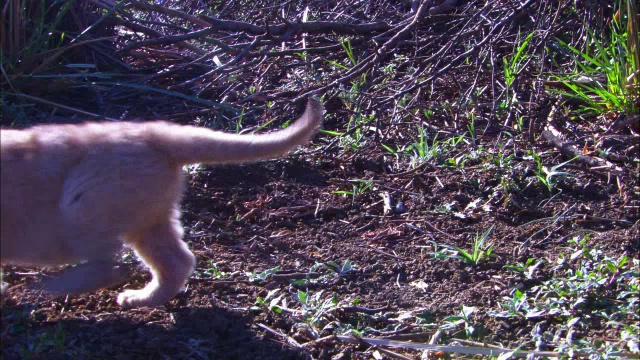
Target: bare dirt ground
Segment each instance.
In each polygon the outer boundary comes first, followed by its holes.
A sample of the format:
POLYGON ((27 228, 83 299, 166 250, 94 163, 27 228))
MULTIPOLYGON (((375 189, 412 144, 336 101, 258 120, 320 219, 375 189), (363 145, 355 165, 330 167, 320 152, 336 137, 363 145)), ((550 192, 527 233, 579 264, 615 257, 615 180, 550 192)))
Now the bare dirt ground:
MULTIPOLYGON (((261 164, 208 167, 189 176, 189 189, 184 200, 184 220, 187 230, 186 240, 198 257, 198 272, 181 296, 158 309, 121 311, 114 301, 120 287, 78 297, 54 298, 25 289, 34 279, 31 273, 7 271, 7 280, 11 285, 10 298, 2 313, 3 359, 20 358, 24 345, 41 343, 42 358, 68 358, 72 354, 85 358, 257 359, 328 358, 341 352, 364 353, 369 347, 347 346, 335 341, 298 347, 264 329, 262 325, 291 337, 298 343, 307 343, 315 339, 296 324, 296 314, 250 310, 273 289, 291 299, 298 290, 328 294, 347 304, 357 299, 359 308, 337 309, 327 318, 361 328, 369 326, 398 336, 413 334, 412 326, 397 317, 404 312, 421 311, 434 323, 459 312, 462 305, 483 308, 497 304, 514 286, 530 287, 549 277, 548 266, 543 266, 534 278, 527 280, 502 267, 529 259, 555 259, 569 238, 578 232, 594 232, 589 242, 612 254, 638 253, 640 233, 637 214, 623 211, 624 199, 614 185, 576 168, 576 178, 563 186, 563 192, 552 200, 539 185, 509 199, 494 193, 498 182, 490 169, 425 169, 397 174, 388 171, 387 160, 379 153, 343 160, 320 155, 301 155, 261 164), (457 260, 434 260, 428 253, 434 251, 434 243, 469 249, 473 237, 494 225, 489 241, 495 245, 496 256, 476 267, 457 260), (334 276, 297 286, 288 285, 291 279, 315 278, 317 271, 309 271, 315 264, 333 261, 342 264, 348 259, 355 268, 342 276, 334 276), (348 188, 345 178, 374 178, 374 188, 355 199, 334 194, 335 190, 348 188), (387 190, 392 198, 407 208, 400 214, 384 216, 380 193, 387 190), (252 282, 245 272, 261 272, 278 267, 278 271, 264 281, 252 282), (563 219, 554 216, 573 207, 583 214, 563 219), (478 200, 491 209, 466 211, 467 205, 478 200), (65 337, 58 340, 75 350, 55 347, 57 330, 65 337), (451 212, 439 213, 435 207, 453 203, 451 212), (214 263, 221 274, 217 278, 206 272, 214 263), (463 219, 453 214, 457 211, 467 214, 463 219), (554 218, 536 223, 531 220, 554 218)), ((482 326, 483 342, 516 347, 540 320, 498 321, 484 314, 473 319, 482 326)), ((126 287, 141 287, 148 279, 147 273, 137 268, 126 287)), ((606 336, 595 325, 582 336, 606 336)), ((330 326, 320 336, 333 334, 330 326)))
MULTIPOLYGON (((4 281, 9 283, 8 297, 1 314, 0 335, 3 359, 302 359, 439 358, 451 355, 398 347, 374 347, 369 343, 335 337, 356 334, 363 337, 418 343, 450 344, 455 340, 464 345, 492 344, 514 349, 556 351, 555 338, 543 337, 548 344, 539 345, 534 334, 568 336, 563 316, 499 317, 491 315, 517 289, 525 292, 553 278, 557 260, 581 248, 570 241, 586 238, 589 249, 597 249, 612 258, 637 257, 640 250, 640 190, 638 162, 615 161, 619 170, 598 169, 576 160, 559 168, 568 174, 546 179, 553 181, 551 189, 538 179, 539 169, 534 152, 548 168, 572 159, 539 136, 554 101, 537 98, 525 106, 528 125, 519 133, 499 115, 478 114, 475 120, 446 108, 477 76, 463 66, 437 81, 408 105, 420 110, 399 120, 386 108, 377 108, 374 94, 367 100, 364 112, 376 113, 377 119, 357 128, 358 141, 344 141, 326 132, 318 135, 311 145, 281 159, 261 163, 223 166, 208 165, 186 168, 188 187, 183 203, 184 238, 198 258, 197 268, 185 291, 163 307, 123 311, 114 301, 121 289, 142 287, 150 277, 131 253, 122 254, 121 263, 130 269, 131 279, 123 285, 80 296, 53 297, 31 287, 46 270, 4 266, 4 281), (493 245, 493 253, 472 265, 452 256, 454 247, 471 250, 473 241, 488 232, 486 242, 493 245), (433 153, 420 157, 416 146, 404 156, 388 150, 419 142, 420 134, 415 124, 422 124, 433 153), (540 264, 530 272, 512 270, 530 259, 540 264), (451 319, 470 307, 476 308, 467 320, 451 319), (391 201, 391 210, 385 210, 385 197, 391 201), (427 118, 421 115, 430 108, 434 113, 427 118), (477 129, 471 137, 469 123, 477 129)), ((195 114, 165 94, 140 94, 133 99, 112 101, 114 107, 139 111, 133 118, 161 117, 192 124, 195 114)), ((337 91, 325 97, 327 117, 324 130, 356 135, 348 121, 355 111, 337 91)), ((623 328, 613 328, 595 317, 587 325, 571 331, 575 340, 617 340, 623 328)), ((606 116, 575 122, 568 131, 576 137, 578 146, 595 147, 584 140, 612 127, 606 116)), ((628 127, 609 131, 609 153, 638 158, 637 152, 625 153, 637 138, 628 127)), ((255 73, 266 74, 262 81, 278 84, 288 81, 285 63, 274 61, 277 72, 267 63, 256 65, 255 73)), ((255 122, 289 117, 296 110, 277 108, 255 115, 255 122)), ((234 124, 206 120, 207 124, 233 132, 234 124)), ((577 308, 574 315, 589 319, 594 308, 577 308)), ((479 84, 490 83, 490 73, 481 73, 479 84)), ((409 73, 408 64, 400 64, 397 72, 409 73)), ((490 114, 490 105, 476 105, 490 114)), ((362 93, 379 91, 373 85, 362 93)), ((477 104, 492 100, 479 96, 477 104)))

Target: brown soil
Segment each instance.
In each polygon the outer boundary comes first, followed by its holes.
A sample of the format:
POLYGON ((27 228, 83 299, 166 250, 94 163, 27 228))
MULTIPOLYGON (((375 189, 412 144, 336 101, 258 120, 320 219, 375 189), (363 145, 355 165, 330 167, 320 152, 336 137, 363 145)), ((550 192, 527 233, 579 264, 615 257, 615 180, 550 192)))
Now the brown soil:
MULTIPOLYGON (((334 295, 347 302, 358 299, 360 306, 389 314, 379 318, 342 310, 332 315, 337 322, 389 331, 402 324, 393 318, 403 312, 421 309, 435 323, 460 312, 460 306, 492 307, 515 286, 528 289, 550 275, 543 267, 538 278, 526 281, 502 267, 531 258, 554 259, 571 235, 584 231, 596 232, 590 241, 612 254, 638 253, 640 233, 637 214, 623 211, 624 195, 605 180, 576 167, 576 177, 561 185, 563 191, 552 199, 541 186, 532 185, 529 190, 508 197, 494 192, 498 181, 492 171, 479 168, 433 170, 430 166, 401 174, 390 173, 388 159, 373 151, 369 156, 355 156, 347 160, 316 154, 257 164, 208 167, 192 174, 184 203, 185 238, 198 257, 198 274, 189 282, 187 290, 165 306, 156 309, 123 311, 114 303, 119 287, 77 297, 53 298, 27 288, 34 279, 33 273, 20 269, 6 269, 6 280, 11 284, 10 297, 2 312, 2 350, 4 359, 20 358, 25 346, 43 343, 43 358, 73 358, 278 359, 315 357, 326 358, 345 350, 344 344, 321 344, 295 348, 259 325, 287 334, 301 344, 313 339, 298 327, 292 314, 248 310, 275 288, 290 298, 299 289, 334 295), (457 260, 433 260, 434 243, 469 249, 473 237, 494 225, 489 241, 495 245, 497 256, 478 266, 468 266, 457 260), (344 276, 335 276, 297 288, 287 284, 296 273, 307 273, 314 264, 333 261, 343 264, 348 258, 356 268, 344 276), (375 179, 374 189, 352 199, 333 192, 350 187, 345 179, 375 179), (384 216, 380 193, 387 190, 393 199, 407 207, 404 213, 384 216), (603 218, 576 217, 551 223, 530 221, 555 216, 570 208, 585 210, 577 212, 603 218), (252 283, 245 272, 259 272, 279 266, 276 278, 252 283), (224 275, 216 280, 202 273, 212 261, 224 275), (487 210, 464 211, 468 204, 479 199, 487 210), (55 341, 41 340, 55 337, 56 329, 64 335, 63 346, 56 348, 55 341), (452 203, 452 212, 438 213, 435 207, 452 203), (424 288, 413 286, 418 280, 426 284, 424 288)), ((539 321, 503 322, 480 313, 474 322, 483 325, 483 342, 513 345, 539 321)), ((144 269, 136 269, 126 287, 139 287, 149 279, 144 269)), ((356 347, 348 351, 365 351, 356 347)))

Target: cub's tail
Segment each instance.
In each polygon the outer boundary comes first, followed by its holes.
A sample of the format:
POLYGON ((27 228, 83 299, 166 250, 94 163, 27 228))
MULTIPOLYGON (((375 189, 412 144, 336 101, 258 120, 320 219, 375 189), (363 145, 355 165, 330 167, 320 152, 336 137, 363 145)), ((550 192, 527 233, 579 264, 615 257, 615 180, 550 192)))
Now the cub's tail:
POLYGON ((242 135, 219 132, 199 127, 166 124, 165 128, 157 128, 158 130, 154 135, 156 146, 160 146, 177 162, 182 164, 197 163, 235 163, 269 159, 277 157, 285 154, 297 146, 306 144, 321 125, 323 118, 323 106, 318 100, 309 99, 305 111, 301 117, 285 129, 265 134, 242 135))

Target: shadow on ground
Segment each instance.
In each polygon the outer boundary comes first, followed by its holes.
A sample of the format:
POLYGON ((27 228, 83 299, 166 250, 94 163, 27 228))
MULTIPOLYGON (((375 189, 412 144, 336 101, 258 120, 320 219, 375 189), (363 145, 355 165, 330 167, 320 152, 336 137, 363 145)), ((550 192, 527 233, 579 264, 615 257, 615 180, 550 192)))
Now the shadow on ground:
POLYGON ((160 309, 151 310, 151 316, 146 315, 147 321, 137 321, 130 315, 138 310, 105 315, 106 319, 98 320, 69 319, 54 321, 43 321, 31 318, 28 314, 33 312, 34 307, 29 305, 6 306, 2 311, 2 359, 44 358, 49 359, 95 359, 99 358, 122 359, 300 359, 306 358, 304 353, 284 348, 279 344, 271 340, 263 338, 250 328, 253 318, 236 311, 214 307, 208 308, 178 308, 165 311, 160 309), (167 316, 175 322, 170 327, 165 320, 167 316), (24 343, 31 344, 29 349, 24 347, 24 343), (27 336, 32 339, 21 339, 27 336))

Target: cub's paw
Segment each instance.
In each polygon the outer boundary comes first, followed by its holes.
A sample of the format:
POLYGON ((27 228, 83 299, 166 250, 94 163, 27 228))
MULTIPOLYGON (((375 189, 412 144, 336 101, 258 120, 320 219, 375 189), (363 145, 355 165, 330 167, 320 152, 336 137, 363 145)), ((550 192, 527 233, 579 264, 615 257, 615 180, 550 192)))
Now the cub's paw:
POLYGON ((126 309, 144 307, 153 307, 158 305, 151 296, 148 291, 142 290, 127 290, 119 294, 117 299, 117 303, 122 307, 126 309))

